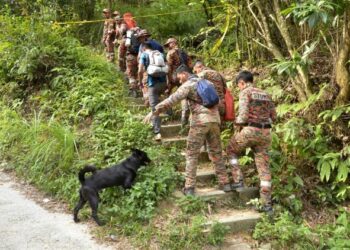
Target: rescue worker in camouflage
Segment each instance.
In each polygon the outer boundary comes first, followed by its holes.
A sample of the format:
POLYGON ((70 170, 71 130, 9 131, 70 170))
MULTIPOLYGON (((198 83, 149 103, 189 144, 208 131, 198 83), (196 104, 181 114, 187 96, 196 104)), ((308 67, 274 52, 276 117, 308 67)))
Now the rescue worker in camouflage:
POLYGON ((242 172, 239 166, 238 158, 243 151, 244 153, 246 148, 250 147, 254 151, 255 164, 257 168, 260 180, 260 198, 263 206, 262 210, 269 213, 272 212, 271 189, 271 175, 269 167, 269 157, 268 152, 271 142, 271 133, 270 129, 272 124, 276 118, 275 106, 271 98, 267 93, 253 85, 253 76, 251 72, 247 71, 241 71, 236 79, 236 84, 240 90, 239 99, 239 112, 235 122, 235 124, 242 129, 232 137, 226 150, 229 161, 232 167, 232 172, 233 182, 231 186, 233 190, 243 187, 243 177, 242 172))
POLYGON ((103 12, 103 14, 105 18, 104 24, 102 41, 100 41, 104 44, 106 53, 106 57, 108 61, 113 62, 114 60, 114 43, 113 43, 115 39, 115 23, 113 19, 109 19, 111 18, 111 14, 109 9, 104 9, 103 12))
MULTIPOLYGON (((165 44, 164 43, 164 47, 168 49, 167 57, 166 58, 169 69, 167 79, 167 89, 166 93, 170 95, 172 91, 173 88, 180 86, 180 84, 175 74, 174 74, 177 68, 182 64, 186 65, 189 68, 191 68, 191 60, 189 56, 183 51, 179 48, 179 46, 178 42, 176 38, 169 38, 165 44)), ((189 107, 186 100, 183 100, 181 103, 182 110, 181 117, 181 123, 183 127, 187 124, 189 112, 189 107)))
MULTIPOLYGON (((129 82, 129 87, 130 91, 135 98, 137 96, 138 82, 137 84, 138 72, 138 62, 137 58, 139 49, 139 44, 137 40, 137 39, 131 39, 130 38, 131 42, 130 46, 127 46, 126 59, 126 74, 128 78, 129 82)), ((134 34, 131 36, 135 36, 135 38, 136 38, 140 30, 140 27, 136 27, 129 30, 134 34)))
POLYGON ((178 79, 181 85, 173 94, 156 106, 153 115, 157 116, 162 112, 166 111, 177 103, 183 100, 187 100, 188 101, 191 113, 190 120, 190 130, 187 138, 186 161, 186 178, 184 190, 185 195, 194 195, 196 183, 196 175, 201 146, 206 142, 208 146, 208 151, 210 159, 214 164, 216 173, 218 177, 220 188, 227 192, 231 191, 231 185, 230 185, 222 155, 219 123, 220 125, 220 118, 217 105, 210 109, 205 107, 201 103, 201 99, 197 93, 197 85, 200 79, 191 74, 187 66, 181 65, 175 72, 178 79))
POLYGON ((225 114, 225 97, 226 81, 224 77, 218 72, 205 66, 202 61, 198 61, 194 64, 193 71, 200 78, 206 79, 207 80, 213 83, 217 93, 220 99, 219 106, 219 111, 221 119, 221 122, 223 122, 223 118, 225 114))
POLYGON ((126 55, 127 49, 125 45, 126 34, 127 30, 127 26, 123 20, 123 18, 119 15, 114 18, 114 19, 116 23, 116 27, 115 30, 116 34, 116 38, 114 42, 114 44, 118 44, 118 64, 120 71, 125 72, 126 70, 126 55))

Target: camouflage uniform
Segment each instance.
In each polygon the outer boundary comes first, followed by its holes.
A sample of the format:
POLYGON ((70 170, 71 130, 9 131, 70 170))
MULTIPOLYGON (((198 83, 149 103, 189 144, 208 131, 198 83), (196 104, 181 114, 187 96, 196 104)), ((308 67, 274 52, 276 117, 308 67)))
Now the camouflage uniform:
POLYGON ((243 129, 232 137, 229 145, 226 150, 232 166, 232 171, 233 181, 236 183, 243 181, 243 176, 238 163, 238 157, 246 148, 251 147, 254 153, 255 163, 259 174, 260 182, 260 196, 263 204, 271 205, 271 176, 269 168, 269 157, 268 152, 271 142, 271 135, 270 131, 271 123, 276 119, 276 113, 274 104, 268 94, 257 88, 248 85, 239 95, 239 114, 236 119, 236 123, 242 125, 243 129))
MULTIPOLYGON (((179 86, 180 85, 175 76, 174 75, 175 70, 180 66, 182 62, 181 62, 179 49, 177 46, 176 48, 169 50, 167 54, 166 60, 169 68, 168 75, 169 93, 171 93, 171 91, 175 86, 179 86)), ((188 57, 186 64, 189 68, 191 65, 190 58, 188 57)))
POLYGON ((126 24, 122 22, 123 23, 117 24, 116 25, 116 38, 119 45, 118 50, 118 63, 119 69, 123 72, 127 71, 126 70, 126 55, 127 49, 125 45, 125 39, 127 28, 126 24))
MULTIPOLYGON (((168 74, 168 91, 170 95, 172 90, 175 87, 180 85, 180 84, 174 75, 175 70, 181 65, 180 52, 178 47, 177 47, 168 51, 167 56, 166 58, 169 69, 168 74)), ((182 124, 188 123, 187 122, 189 110, 189 106, 186 100, 183 100, 181 103, 182 114, 181 115, 182 124)), ((186 64, 189 68, 191 66, 191 62, 189 56, 186 64)))
POLYGON ((205 68, 203 71, 198 74, 198 77, 209 80, 211 82, 214 84, 216 91, 220 99, 219 108, 219 112, 222 119, 220 120, 222 121, 225 114, 225 91, 226 85, 224 77, 218 72, 209 68, 205 68))
MULTIPOLYGON (((126 73, 129 80, 129 88, 132 89, 137 89, 138 87, 137 83, 138 73, 138 50, 132 52, 130 47, 127 48, 126 57, 126 73)), ((137 28, 133 28, 132 30, 137 34, 138 30, 138 26, 137 28)), ((140 45, 136 46, 139 47, 139 46, 140 45)))
POLYGON ((222 152, 220 136, 220 130, 219 126, 220 120, 219 114, 217 106, 209 109, 200 104, 200 98, 197 93, 197 84, 200 78, 191 78, 179 87, 176 92, 155 107, 156 110, 163 112, 182 100, 187 99, 191 113, 190 120, 190 129, 187 140, 186 161, 186 177, 185 188, 191 188, 196 186, 196 173, 201 146, 207 141, 209 157, 215 166, 220 185, 224 185, 229 183, 224 162, 222 156, 222 152))
POLYGON ((108 60, 109 61, 113 62, 114 60, 114 43, 113 43, 115 39, 115 24, 114 20, 110 19, 106 19, 104 23, 103 35, 103 39, 102 40, 105 46, 106 56, 108 60))

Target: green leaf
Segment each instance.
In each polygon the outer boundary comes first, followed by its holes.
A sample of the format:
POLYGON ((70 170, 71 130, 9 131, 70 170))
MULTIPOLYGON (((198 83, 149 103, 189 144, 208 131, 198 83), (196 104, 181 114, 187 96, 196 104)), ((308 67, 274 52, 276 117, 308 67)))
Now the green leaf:
POLYGON ((328 161, 326 161, 321 165, 321 169, 320 173, 321 181, 325 181, 323 180, 329 181, 331 172, 331 167, 328 161))
POLYGON ((304 186, 304 183, 300 176, 296 175, 298 176, 296 176, 293 178, 294 182, 301 186, 304 186))

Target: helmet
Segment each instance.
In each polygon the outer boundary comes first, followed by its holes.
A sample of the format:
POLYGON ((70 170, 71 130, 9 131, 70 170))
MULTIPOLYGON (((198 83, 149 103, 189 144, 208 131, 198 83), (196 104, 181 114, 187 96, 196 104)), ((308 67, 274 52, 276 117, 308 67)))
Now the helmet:
POLYGON ((168 47, 170 43, 174 43, 177 44, 177 39, 175 38, 169 38, 164 45, 164 47, 168 47))
POLYGON ((105 13, 110 13, 110 10, 106 8, 105 9, 104 8, 102 12, 105 13))

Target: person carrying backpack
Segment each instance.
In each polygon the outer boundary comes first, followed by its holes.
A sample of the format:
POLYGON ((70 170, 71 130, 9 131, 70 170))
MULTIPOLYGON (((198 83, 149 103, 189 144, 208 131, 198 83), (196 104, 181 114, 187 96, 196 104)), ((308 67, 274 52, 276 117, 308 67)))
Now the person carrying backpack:
POLYGON ((166 111, 180 101, 184 100, 188 101, 191 114, 190 119, 190 130, 187 138, 186 161, 186 175, 185 186, 183 190, 185 195, 195 195, 196 175, 201 146, 206 142, 208 146, 208 150, 209 156, 215 167, 218 178, 220 188, 226 192, 232 191, 223 158, 220 135, 220 118, 218 108, 219 99, 212 83, 204 79, 201 79, 191 74, 189 69, 184 64, 174 71, 181 85, 175 92, 166 99, 160 103, 153 109, 153 113, 147 114, 145 121, 152 116, 158 117, 160 113, 166 111))
MULTIPOLYGON (((168 67, 165 62, 165 59, 163 53, 152 49, 152 44, 147 41, 144 45, 144 50, 140 57, 139 64, 139 69, 138 74, 139 78, 139 82, 142 82, 145 71, 147 75, 148 97, 150 106, 153 112, 156 106, 159 102, 160 95, 164 93, 166 88, 166 75, 168 71, 168 67)), ((153 118, 152 125, 153 123, 153 129, 155 136, 154 140, 161 141, 160 127, 161 129, 161 120, 159 116, 153 118)))
MULTIPOLYGON (((169 71, 167 77, 167 88, 166 93, 170 95, 172 91, 173 88, 177 86, 177 87, 181 85, 180 84, 175 74, 174 75, 176 69, 181 65, 185 65, 189 68, 191 68, 191 60, 189 56, 188 56, 186 52, 179 48, 178 42, 176 38, 169 38, 165 44, 163 46, 168 49, 167 57, 166 57, 169 68, 169 71)), ((181 122, 183 128, 188 122, 189 108, 186 101, 184 100, 181 104, 182 113, 181 114, 181 122)))
POLYGON ((209 80, 209 81, 213 83, 219 97, 220 98, 219 109, 221 120, 223 122, 225 114, 225 100, 226 82, 224 77, 218 72, 205 66, 203 62, 199 61, 198 61, 194 63, 193 72, 198 75, 198 77, 209 80))
POLYGON ((140 43, 138 42, 137 37, 138 33, 140 30, 139 26, 134 28, 130 29, 126 31, 125 45, 127 49, 126 56, 126 74, 129 80, 129 88, 131 93, 136 97, 137 93, 138 84, 137 83, 138 64, 137 57, 139 50, 140 43))
POLYGON ((125 45, 126 39, 126 33, 128 29, 126 24, 123 20, 123 18, 119 15, 117 16, 115 16, 114 19, 116 23, 115 31, 116 35, 116 40, 115 38, 114 44, 118 44, 118 62, 119 70, 123 72, 127 71, 126 70, 126 55, 127 49, 125 45))
MULTIPOLYGON (((151 35, 146 29, 144 29, 140 31, 138 35, 138 41, 140 44, 138 58, 138 62, 140 58, 142 53, 144 52, 144 45, 146 42, 151 45, 152 49, 152 50, 156 50, 162 53, 164 53, 164 49, 162 45, 157 42, 156 40, 152 39, 150 39, 151 35)), ((139 85, 140 83, 143 94, 143 97, 146 105, 149 105, 148 91, 147 86, 147 81, 148 75, 147 77, 147 72, 145 71, 141 82, 139 82, 139 85)))
POLYGON ((188 56, 186 52, 179 48, 178 42, 176 38, 169 38, 165 44, 163 46, 168 49, 167 57, 166 58, 169 68, 168 76, 167 81, 167 91, 170 95, 172 90, 175 86, 180 86, 180 84, 174 73, 177 68, 182 64, 186 65, 189 68, 191 68, 191 60, 189 56, 188 56))

